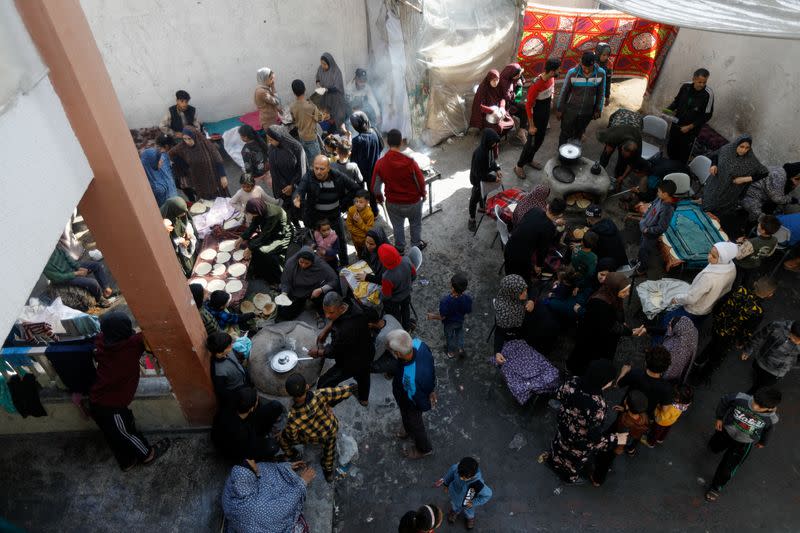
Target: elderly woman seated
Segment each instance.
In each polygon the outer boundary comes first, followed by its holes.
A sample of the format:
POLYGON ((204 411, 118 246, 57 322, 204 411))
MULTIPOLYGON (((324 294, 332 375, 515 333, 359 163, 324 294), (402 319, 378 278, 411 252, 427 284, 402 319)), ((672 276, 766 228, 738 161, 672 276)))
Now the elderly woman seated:
POLYGON ((282 320, 293 320, 305 309, 306 301, 311 300, 317 310, 320 311, 322 307, 322 300, 325 294, 331 291, 339 291, 339 279, 335 271, 319 256, 306 246, 302 248, 299 252, 287 260, 282 276, 280 286, 282 293, 276 300, 278 306, 278 318, 282 320), (292 301, 287 305, 282 305, 285 297, 292 301))

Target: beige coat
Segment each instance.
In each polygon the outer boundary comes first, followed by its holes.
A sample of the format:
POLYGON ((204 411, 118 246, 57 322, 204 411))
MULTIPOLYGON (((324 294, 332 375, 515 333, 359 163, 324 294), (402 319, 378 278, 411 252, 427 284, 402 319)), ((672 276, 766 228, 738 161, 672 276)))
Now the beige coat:
POLYGON ((266 130, 269 126, 274 125, 279 123, 281 118, 281 111, 280 101, 274 91, 264 86, 258 86, 255 91, 254 100, 256 106, 259 112, 259 116, 262 129, 266 130))

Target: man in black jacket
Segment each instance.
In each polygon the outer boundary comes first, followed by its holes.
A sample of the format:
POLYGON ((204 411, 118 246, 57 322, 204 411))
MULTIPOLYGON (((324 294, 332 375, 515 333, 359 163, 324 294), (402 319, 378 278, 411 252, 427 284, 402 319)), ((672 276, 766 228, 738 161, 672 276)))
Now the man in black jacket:
POLYGON ((585 214, 587 218, 587 223, 591 228, 591 230, 599 236, 598 245, 594 251, 599 259, 608 258, 612 260, 614 265, 615 270, 628 263, 628 258, 626 252, 625 245, 619 230, 615 223, 610 218, 602 218, 602 210, 600 206, 596 204, 592 204, 586 209, 585 214))
POLYGON ((714 94, 706 84, 710 75, 708 69, 700 68, 694 72, 692 82, 683 83, 677 95, 667 109, 672 112, 677 120, 671 126, 668 139, 667 152, 670 159, 686 162, 689 158, 694 141, 703 125, 712 117, 714 104, 714 94))
POLYGON ((313 229, 318 221, 325 218, 331 222, 331 227, 337 232, 339 247, 339 264, 348 265, 345 229, 340 215, 351 205, 354 195, 361 188, 357 183, 342 173, 330 168, 330 160, 325 156, 321 154, 315 157, 312 166, 301 179, 294 193, 293 202, 296 208, 303 207, 303 220, 307 228, 313 229))

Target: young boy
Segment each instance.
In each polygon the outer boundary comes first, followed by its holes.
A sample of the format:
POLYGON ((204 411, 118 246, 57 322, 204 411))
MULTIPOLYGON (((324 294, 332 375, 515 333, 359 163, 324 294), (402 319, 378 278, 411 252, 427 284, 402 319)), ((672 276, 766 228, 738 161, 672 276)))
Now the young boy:
POLYGON ((255 313, 249 313, 239 314, 231 312, 226 308, 231 298, 231 294, 223 290, 212 291, 209 299, 205 304, 207 309, 217 322, 220 329, 224 330, 233 325, 240 325, 244 327, 246 323, 255 317, 255 313))
POLYGON ((237 391, 250 384, 249 377, 244 367, 233 352, 232 345, 232 338, 228 333, 218 332, 208 335, 206 342, 206 346, 211 355, 211 376, 216 395, 222 407, 228 407, 235 404, 237 391))
POLYGON ((287 378, 285 385, 286 391, 294 400, 288 415, 286 425, 280 437, 280 444, 289 461, 296 461, 299 454, 293 446, 300 444, 321 443, 322 447, 321 465, 326 481, 332 482, 334 473, 334 459, 338 429, 338 420, 334 414, 330 404, 347 398, 357 391, 357 384, 319 389, 312 392, 304 377, 300 374, 293 374, 287 378))
POLYGON ((595 275, 598 259, 597 255, 592 251, 597 247, 599 239, 599 235, 592 231, 588 231, 583 235, 581 245, 573 252, 570 265, 574 268, 579 278, 579 284, 585 284, 595 275))
POLYGON ((662 181, 657 188, 657 198, 652 203, 639 223, 641 238, 638 256, 638 264, 636 268, 636 275, 645 275, 649 266, 651 255, 656 251, 658 239, 668 228, 674 212, 676 202, 673 196, 676 191, 676 184, 671 181, 662 181))
POLYGON ((622 405, 613 407, 619 413, 615 421, 609 430, 609 434, 622 433, 628 433, 628 438, 626 444, 608 448, 598 454, 595 460, 594 468, 590 478, 594 487, 600 487, 604 482, 608 472, 616 456, 625 453, 631 456, 635 455, 638 443, 648 430, 650 426, 650 420, 647 414, 648 400, 642 391, 634 390, 625 397, 622 405))
POLYGON ((323 115, 316 105, 306 99, 305 93, 306 89, 304 82, 298 79, 294 79, 291 84, 292 90, 296 97, 295 101, 290 107, 290 111, 297 129, 299 140, 306 154, 307 160, 309 163, 313 161, 314 157, 320 153, 319 142, 317 136, 317 123, 323 120, 323 115))
POLYGON ((763 215, 758 223, 756 236, 751 238, 741 237, 736 241, 739 245, 739 253, 735 261, 740 277, 740 284, 749 285, 750 278, 760 269, 763 259, 772 255, 778 243, 774 235, 782 227, 780 222, 774 215, 763 215))
POLYGON ((413 329, 410 313, 412 283, 416 276, 416 270, 408 257, 401 256, 397 249, 389 244, 382 244, 378 249, 378 257, 385 270, 382 277, 381 288, 385 312, 394 316, 399 320, 406 331, 413 329))
POLYGON ((352 146, 351 141, 343 136, 335 135, 336 142, 335 151, 336 158, 331 164, 331 168, 339 171, 351 179, 358 184, 367 189, 368 185, 365 181, 357 164, 349 160, 351 154, 352 146))
POLYGON ((640 440, 641 442, 650 448, 663 443, 672 427, 680 416, 689 408, 693 400, 693 390, 691 386, 681 383, 675 385, 673 391, 673 403, 668 405, 660 405, 656 409, 653 423, 648 434, 640 440))
POLYGON ((332 134, 336 132, 335 123, 331 116, 330 111, 327 107, 320 106, 319 110, 321 114, 321 118, 318 123, 323 133, 323 137, 327 135, 332 134))
POLYGON ((783 398, 779 390, 772 388, 765 388, 757 390, 753 396, 742 393, 735 393, 723 396, 716 410, 715 432, 707 445, 713 453, 725 452, 717 468, 705 497, 707 501, 712 502, 717 500, 722 489, 741 466, 754 446, 762 449, 766 444, 773 427, 778 422, 777 407, 783 398))
POLYGON ((752 394, 757 390, 764 387, 774 385, 790 371, 798 362, 800 355, 800 321, 781 320, 772 322, 756 334, 741 355, 741 361, 747 361, 751 355, 755 356, 753 362, 753 384, 746 394, 752 394))
POLYGON ((316 253, 321 257, 337 272, 339 268, 338 259, 337 255, 339 250, 338 236, 331 226, 330 222, 327 219, 323 218, 317 222, 316 228, 313 234, 316 246, 316 253))
POLYGON ((595 54, 597 57, 597 65, 604 70, 606 74, 605 92, 604 105, 608 106, 610 98, 611 87, 613 71, 611 67, 610 54, 611 56, 611 47, 608 43, 602 42, 597 44, 595 50, 595 54))
POLYGON ((640 391, 644 393, 648 401, 647 413, 652 419, 657 407, 671 404, 673 399, 672 385, 661 376, 671 365, 671 355, 669 351, 660 345, 645 349, 645 370, 638 368, 631 370, 629 364, 624 365, 616 384, 621 388, 628 387, 626 398, 634 391, 640 391))
POLYGON ((454 524, 459 514, 464 513, 467 529, 475 529, 475 507, 486 504, 492 498, 492 489, 484 482, 477 460, 471 457, 465 457, 458 463, 451 466, 443 478, 438 479, 433 485, 438 488, 444 486, 445 493, 449 493, 451 508, 447 516, 448 523, 454 524))
POLYGON ((465 293, 468 285, 468 280, 464 274, 458 273, 451 278, 451 292, 440 299, 438 314, 429 314, 429 318, 442 321, 443 323, 447 354, 448 358, 453 358, 457 355, 462 358, 466 355, 463 348, 464 342, 464 323, 465 315, 472 312, 472 297, 465 293))
POLYGON ((372 229, 375 223, 375 216, 369 204, 369 193, 365 190, 360 190, 354 194, 354 204, 348 209, 345 223, 347 228, 350 233, 351 239, 359 257, 363 251, 367 233, 372 229))

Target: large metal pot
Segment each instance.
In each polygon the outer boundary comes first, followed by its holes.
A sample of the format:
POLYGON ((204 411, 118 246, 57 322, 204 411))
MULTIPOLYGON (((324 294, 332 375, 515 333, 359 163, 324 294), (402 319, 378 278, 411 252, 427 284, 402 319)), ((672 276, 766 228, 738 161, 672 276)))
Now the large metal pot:
POLYGON ((559 153, 559 161, 564 165, 571 165, 580 161, 582 153, 581 148, 579 145, 572 143, 565 143, 559 147, 558 151, 559 153))

